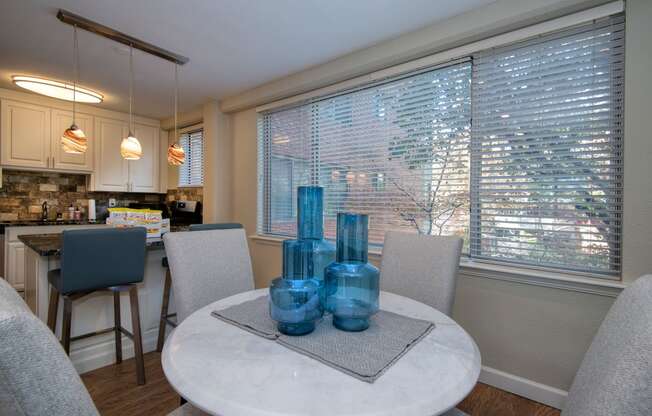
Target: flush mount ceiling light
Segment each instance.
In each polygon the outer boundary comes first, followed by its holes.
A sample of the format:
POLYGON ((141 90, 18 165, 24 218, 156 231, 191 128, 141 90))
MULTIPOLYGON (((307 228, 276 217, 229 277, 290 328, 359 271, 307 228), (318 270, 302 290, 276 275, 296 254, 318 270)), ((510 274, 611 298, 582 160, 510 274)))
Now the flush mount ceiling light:
POLYGON ((101 103, 103 100, 103 96, 96 92, 88 89, 57 81, 43 78, 28 76, 20 76, 16 75, 11 77, 14 84, 20 87, 42 95, 69 101, 74 101, 86 103, 101 103))

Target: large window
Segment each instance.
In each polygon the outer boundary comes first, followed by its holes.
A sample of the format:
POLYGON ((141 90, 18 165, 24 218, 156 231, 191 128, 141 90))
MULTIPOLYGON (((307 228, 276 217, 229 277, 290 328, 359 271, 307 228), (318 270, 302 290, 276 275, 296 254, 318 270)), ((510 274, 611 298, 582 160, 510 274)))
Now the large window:
POLYGON ((181 134, 179 138, 179 143, 185 152, 185 163, 179 166, 179 180, 178 187, 203 186, 203 180, 204 176, 203 167, 203 130, 196 130, 190 132, 181 134))
POLYGON ((370 243, 381 244, 386 230, 402 230, 434 235, 459 235, 465 238, 465 253, 472 258, 613 275, 620 272, 622 165, 623 19, 617 16, 500 49, 485 50, 464 60, 288 108, 263 113, 259 119, 259 233, 290 236, 295 233, 297 185, 318 184, 325 188, 325 228, 327 237, 334 238, 336 213, 346 210, 370 214, 370 243))

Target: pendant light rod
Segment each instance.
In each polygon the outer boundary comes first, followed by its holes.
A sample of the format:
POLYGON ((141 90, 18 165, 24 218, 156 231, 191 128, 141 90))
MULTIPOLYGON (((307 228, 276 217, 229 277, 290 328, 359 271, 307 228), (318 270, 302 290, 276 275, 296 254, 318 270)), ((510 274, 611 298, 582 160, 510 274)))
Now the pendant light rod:
POLYGON ((123 33, 109 27, 62 9, 58 10, 57 17, 59 20, 65 23, 76 26, 80 28, 112 40, 143 51, 150 54, 177 64, 183 65, 189 62, 189 58, 169 51, 146 42, 123 33))
POLYGON ((132 112, 133 100, 133 80, 134 76, 133 67, 133 47, 134 46, 130 45, 129 64, 129 105, 129 124, 128 128, 129 132, 129 136, 132 136, 133 120, 132 112))
POLYGON ((178 64, 175 63, 175 87, 174 108, 174 115, 175 135, 174 139, 175 143, 179 138, 178 137, 178 64))
POLYGON ((77 25, 73 25, 73 78, 73 117, 72 124, 76 126, 76 96, 77 88, 76 86, 78 82, 79 72, 78 66, 79 66, 78 59, 79 61, 78 48, 77 25))

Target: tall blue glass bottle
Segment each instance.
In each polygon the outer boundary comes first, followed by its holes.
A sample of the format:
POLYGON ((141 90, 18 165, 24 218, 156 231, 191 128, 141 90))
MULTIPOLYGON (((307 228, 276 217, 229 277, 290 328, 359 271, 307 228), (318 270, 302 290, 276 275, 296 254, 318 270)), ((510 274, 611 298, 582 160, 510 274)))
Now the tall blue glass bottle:
POLYGON ((333 244, 323 239, 323 188, 319 187, 306 186, 298 188, 298 196, 297 239, 283 241, 283 276, 274 280, 270 288, 270 316, 278 322, 278 328, 280 332, 291 335, 303 335, 314 330, 315 322, 323 315, 324 305, 324 268, 335 259, 335 249, 333 244))
POLYGON ((368 263, 368 216, 363 214, 341 213, 337 217, 337 238, 336 261, 327 267, 325 273, 326 301, 326 309, 333 314, 333 325, 339 329, 347 331, 361 331, 369 328, 369 318, 378 311, 379 287, 379 270, 374 266, 368 263))

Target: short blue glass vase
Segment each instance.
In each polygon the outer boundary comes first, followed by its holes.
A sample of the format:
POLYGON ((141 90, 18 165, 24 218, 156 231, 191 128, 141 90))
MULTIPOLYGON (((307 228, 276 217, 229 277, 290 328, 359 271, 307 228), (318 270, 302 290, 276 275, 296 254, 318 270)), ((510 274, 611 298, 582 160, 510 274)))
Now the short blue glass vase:
POLYGON ((368 263, 368 216, 363 214, 341 213, 337 217, 337 230, 336 261, 327 267, 325 273, 326 308, 333 316, 333 325, 339 329, 346 331, 363 331, 369 327, 369 318, 379 310, 379 269, 368 263))
POLYGON ((276 278, 272 283, 270 287, 270 300, 269 305, 271 318, 278 322, 277 327, 280 332, 289 335, 304 335, 312 332, 315 328, 315 323, 323 316, 323 310, 320 299, 320 290, 321 286, 318 281, 311 279, 302 280, 294 279, 276 278))

